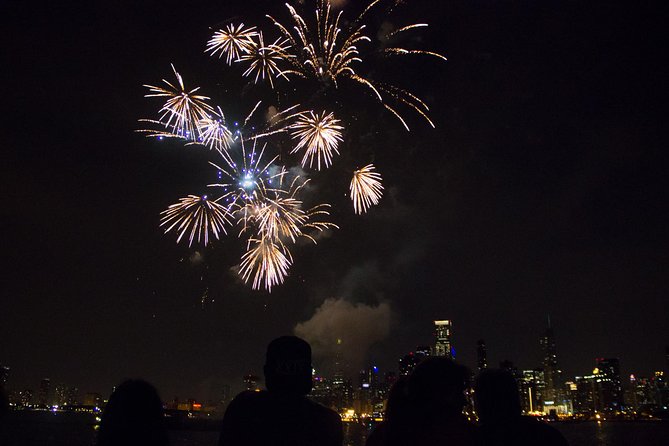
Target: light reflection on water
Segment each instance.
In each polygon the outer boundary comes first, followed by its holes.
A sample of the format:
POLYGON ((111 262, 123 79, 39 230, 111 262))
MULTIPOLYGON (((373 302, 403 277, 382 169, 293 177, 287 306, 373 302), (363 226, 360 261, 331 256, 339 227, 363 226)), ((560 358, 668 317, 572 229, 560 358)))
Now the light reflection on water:
MULTIPOLYGON (((552 423, 562 433, 572 446, 627 446, 631 445, 650 446, 669 446, 669 421, 662 422, 606 422, 552 423)), ((71 421, 55 421, 57 417, 52 420, 27 421, 15 419, 0 430, 0 446, 92 446, 95 436, 95 425, 71 421)), ((218 431, 199 431, 181 430, 179 431, 170 431, 171 446, 217 446, 218 431)), ((344 423, 345 446, 364 446, 367 435, 367 426, 351 423, 344 423)))

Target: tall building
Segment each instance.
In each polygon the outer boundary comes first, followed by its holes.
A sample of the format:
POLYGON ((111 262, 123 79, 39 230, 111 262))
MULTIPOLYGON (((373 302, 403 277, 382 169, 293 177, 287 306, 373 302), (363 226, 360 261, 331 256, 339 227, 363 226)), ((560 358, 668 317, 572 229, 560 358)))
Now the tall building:
POLYGON ((434 320, 435 330, 435 344, 434 355, 443 357, 454 358, 451 338, 452 324, 450 320, 434 320))
MULTIPOLYGON (((622 410, 623 406, 623 391, 620 376, 619 360, 615 358, 603 359, 605 358, 598 358, 596 367, 591 375, 575 377, 575 382, 577 389, 576 397, 573 403, 575 413, 591 414, 601 412, 617 412, 622 410)), ((640 400, 644 402, 645 396, 640 394, 640 400)), ((642 383, 646 381, 642 377, 639 381, 642 383)), ((639 392, 643 389, 637 389, 639 392)))
POLYGON ((477 343, 477 366, 479 373, 487 368, 487 351, 485 341, 481 338, 477 343))
POLYGON ((540 369, 533 369, 531 370, 523 370, 522 373, 517 380, 519 389, 519 393, 521 400, 521 406, 525 414, 531 413, 543 412, 544 408, 543 394, 545 385, 544 380, 544 372, 540 369))
POLYGON ((344 374, 343 351, 343 343, 341 339, 337 337, 335 345, 334 365, 333 380, 333 384, 338 385, 343 384, 344 380, 344 374))
POLYGON ((598 397, 600 404, 601 410, 610 411, 620 411, 623 405, 623 393, 622 384, 620 376, 620 366, 618 358, 598 358, 595 372, 598 391, 598 397))
POLYGON ((561 379, 561 371, 558 366, 557 352, 554 335, 549 316, 548 319, 548 326, 544 334, 540 339, 540 343, 542 352, 542 364, 544 371, 545 386, 544 397, 546 401, 554 401, 560 399, 560 389, 562 388, 561 379))
POLYGON ((355 395, 353 407, 358 414, 371 414, 376 411, 383 409, 383 401, 384 393, 381 385, 382 381, 378 366, 371 366, 359 372, 359 382, 355 395))
POLYGON ((41 380, 39 388, 37 400, 37 404, 43 406, 52 405, 53 401, 51 389, 51 382, 49 378, 46 378, 41 380))
POLYGON ((571 393, 574 413, 579 414, 591 415, 592 413, 600 411, 596 381, 597 377, 595 373, 594 375, 578 376, 574 377, 574 385, 577 389, 571 393))

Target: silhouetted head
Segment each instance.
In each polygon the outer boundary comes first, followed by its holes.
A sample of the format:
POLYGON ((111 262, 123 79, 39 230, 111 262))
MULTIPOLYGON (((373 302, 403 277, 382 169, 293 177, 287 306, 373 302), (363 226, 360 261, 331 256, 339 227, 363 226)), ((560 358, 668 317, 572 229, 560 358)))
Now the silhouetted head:
POLYGON ((284 336, 274 340, 268 345, 264 370, 266 387, 271 392, 276 392, 288 394, 305 395, 312 390, 311 346, 305 341, 295 336, 284 336))
POLYGON ((155 388, 150 384, 141 380, 128 380, 119 385, 110 397, 103 414, 98 435, 98 446, 134 445, 153 446, 162 446, 168 444, 167 430, 165 424, 162 402, 155 388))
POLYGON ((521 415, 521 410, 520 401, 517 384, 512 374, 504 370, 489 369, 484 371, 477 377, 474 391, 476 410, 482 424, 492 424, 512 419, 521 415))
POLYGON ((469 373, 466 367, 460 365, 449 359, 442 357, 430 357, 419 364, 410 375, 407 383, 408 395, 416 409, 424 415, 438 415, 455 416, 460 414, 466 402, 464 393, 469 380, 469 373))

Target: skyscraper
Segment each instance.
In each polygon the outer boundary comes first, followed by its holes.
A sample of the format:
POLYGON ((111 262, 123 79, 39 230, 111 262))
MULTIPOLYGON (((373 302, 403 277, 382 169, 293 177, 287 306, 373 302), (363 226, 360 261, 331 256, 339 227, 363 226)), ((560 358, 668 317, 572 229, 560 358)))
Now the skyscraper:
POLYGON ((51 382, 49 378, 41 379, 39 390, 37 401, 37 404, 44 406, 50 405, 53 403, 52 399, 51 386, 51 382))
POLYGON ((620 366, 618 358, 597 358, 597 366, 596 370, 598 389, 598 394, 601 410, 608 410, 615 411, 620 410, 623 403, 623 395, 622 384, 620 376, 620 366))
POLYGON ((487 368, 487 351, 485 341, 481 338, 477 343, 477 366, 479 373, 487 368))
POLYGON ((450 320, 434 320, 435 328, 435 344, 434 355, 444 357, 453 358, 452 350, 451 335, 452 324, 450 320))
POLYGON ((556 346, 549 315, 548 320, 548 326, 544 334, 540 339, 540 343, 542 352, 542 363, 544 371, 545 387, 544 395, 545 401, 553 401, 559 398, 558 394, 561 387, 560 377, 561 373, 558 366, 556 346))

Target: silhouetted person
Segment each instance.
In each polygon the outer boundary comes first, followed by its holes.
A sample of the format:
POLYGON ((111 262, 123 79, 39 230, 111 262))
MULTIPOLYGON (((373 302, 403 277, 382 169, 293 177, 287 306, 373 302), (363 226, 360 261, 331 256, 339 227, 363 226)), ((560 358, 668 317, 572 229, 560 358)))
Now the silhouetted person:
POLYGON ((407 385, 407 390, 413 411, 412 416, 414 423, 412 427, 412 435, 415 440, 404 444, 469 446, 477 443, 477 428, 465 418, 462 412, 466 402, 465 391, 468 385, 470 375, 468 369, 445 357, 430 357, 419 364, 410 375, 407 385))
POLYGON ((396 404, 389 404, 390 411, 386 424, 379 434, 373 434, 370 439, 373 443, 367 443, 371 446, 441 445, 462 446, 473 446, 477 444, 477 434, 476 427, 467 421, 462 412, 466 401, 464 393, 467 386, 469 374, 467 369, 446 358, 440 357, 431 357, 420 363, 409 376, 396 404))
POLYGON ((127 380, 117 387, 110 397, 103 413, 97 440, 97 446, 120 446, 124 445, 135 446, 163 446, 169 444, 163 409, 161 400, 155 388, 150 384, 141 380, 127 380))
POLYGON ((521 416, 520 400, 516 381, 509 371, 489 369, 478 375, 475 386, 475 403, 481 426, 482 445, 501 446, 519 446, 530 445, 553 446, 568 446, 567 440, 554 428, 532 417, 521 416))
POLYGON ((258 446, 262 445, 319 446, 342 446, 343 434, 341 419, 337 413, 306 398, 312 387, 311 348, 307 342, 294 336, 286 336, 275 339, 268 345, 264 373, 267 390, 258 392, 248 391, 239 394, 229 405, 224 416, 219 442, 219 446, 258 446))

